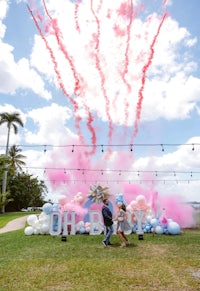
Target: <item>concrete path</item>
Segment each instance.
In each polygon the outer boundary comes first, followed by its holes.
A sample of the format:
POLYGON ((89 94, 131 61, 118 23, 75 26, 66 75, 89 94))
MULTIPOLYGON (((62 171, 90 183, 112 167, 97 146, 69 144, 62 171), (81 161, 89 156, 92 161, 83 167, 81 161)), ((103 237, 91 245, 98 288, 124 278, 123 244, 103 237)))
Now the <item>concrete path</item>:
POLYGON ((5 226, 2 228, 0 228, 0 234, 3 233, 9 232, 21 229, 25 227, 26 221, 28 216, 24 216, 19 218, 18 218, 11 221, 5 226))

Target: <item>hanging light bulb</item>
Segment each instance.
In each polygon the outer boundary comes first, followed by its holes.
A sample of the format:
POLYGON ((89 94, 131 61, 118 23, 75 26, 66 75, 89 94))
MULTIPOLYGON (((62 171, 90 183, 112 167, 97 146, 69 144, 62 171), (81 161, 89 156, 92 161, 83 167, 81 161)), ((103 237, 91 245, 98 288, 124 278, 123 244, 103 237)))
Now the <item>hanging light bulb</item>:
POLYGON ((46 150, 46 145, 44 145, 44 153, 46 153, 47 149, 46 150))

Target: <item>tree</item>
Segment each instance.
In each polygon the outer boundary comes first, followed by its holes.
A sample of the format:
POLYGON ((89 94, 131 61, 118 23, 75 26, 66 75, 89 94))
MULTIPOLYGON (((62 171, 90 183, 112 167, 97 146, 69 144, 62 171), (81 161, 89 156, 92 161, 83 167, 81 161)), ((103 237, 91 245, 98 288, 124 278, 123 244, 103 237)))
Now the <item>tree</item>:
POLYGON ((16 172, 17 170, 22 171, 22 166, 24 166, 27 164, 21 159, 27 158, 23 155, 19 153, 23 150, 19 149, 16 145, 13 145, 10 149, 9 151, 10 163, 11 168, 16 172))
POLYGON ((10 179, 8 187, 9 189, 10 194, 10 198, 14 200, 10 203, 9 204, 6 208, 6 210, 13 211, 18 211, 22 208, 33 207, 38 207, 43 205, 45 201, 44 199, 47 191, 47 187, 45 186, 44 181, 39 181, 38 178, 33 177, 33 176, 23 172, 22 173, 18 173, 10 179))
MULTIPOLYGON (((11 169, 10 168, 10 166, 11 162, 10 157, 6 157, 5 155, 0 155, 0 186, 2 186, 1 180, 2 182, 3 178, 3 177, 5 169, 5 165, 7 166, 7 170, 11 169)), ((0 210, 3 206, 5 207, 8 203, 13 201, 12 197, 11 199, 10 197, 10 193, 11 192, 7 191, 4 193, 0 193, 0 210)))
MULTIPOLYGON (((7 133, 7 138, 5 156, 7 157, 8 155, 9 147, 10 133, 12 127, 14 130, 15 135, 16 134, 18 133, 18 129, 17 125, 19 125, 23 127, 24 125, 20 117, 20 115, 18 112, 10 113, 5 112, 0 114, 0 125, 5 124, 6 122, 8 130, 7 133)), ((3 196, 6 192, 7 182, 7 170, 5 166, 5 168, 3 177, 2 190, 2 194, 3 196)), ((3 205, 2 208, 2 213, 6 212, 5 211, 5 205, 3 205)))
POLYGON ((2 206, 6 207, 6 206, 9 202, 13 202, 13 198, 10 198, 10 192, 8 191, 3 194, 1 192, 0 199, 0 207, 4 207, 2 206))

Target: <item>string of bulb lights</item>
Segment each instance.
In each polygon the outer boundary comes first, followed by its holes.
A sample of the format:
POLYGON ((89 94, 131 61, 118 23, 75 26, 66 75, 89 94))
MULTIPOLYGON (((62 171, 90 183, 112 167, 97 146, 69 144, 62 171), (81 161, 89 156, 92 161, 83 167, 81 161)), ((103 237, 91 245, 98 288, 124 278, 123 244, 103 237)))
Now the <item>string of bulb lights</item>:
POLYGON ((102 175, 112 173, 118 173, 118 175, 122 175, 125 173, 132 173, 137 175, 138 176, 142 175, 140 174, 150 173, 156 175, 154 176, 158 176, 161 174, 173 174, 171 175, 176 176, 179 174, 189 174, 191 178, 195 174, 200 174, 200 171, 189 171, 161 170, 136 170, 108 169, 99 169, 79 168, 73 168, 53 167, 34 167, 28 166, 26 167, 21 167, 22 169, 29 170, 29 169, 42 170, 46 173, 46 171, 51 170, 56 170, 61 171, 65 174, 67 174, 67 172, 73 172, 75 171, 80 172, 83 174, 85 174, 87 172, 98 172, 102 175))
POLYGON ((68 180, 62 179, 56 179, 50 180, 46 179, 48 180, 44 180, 44 182, 50 182, 54 184, 58 182, 60 183, 61 182, 65 184, 73 183, 74 184, 78 183, 89 184, 95 184, 99 183, 108 184, 113 183, 120 184, 118 183, 135 184, 150 183, 152 184, 161 183, 165 184, 170 183, 177 183, 175 184, 185 183, 189 184, 191 182, 200 182, 200 179, 191 179, 193 180, 187 179, 144 179, 125 179, 115 180, 117 179, 107 180, 102 179, 98 180, 78 179, 72 179, 68 180))
POLYGON ((37 167, 21 167, 24 169, 28 169, 43 170, 44 176, 49 171, 53 170, 60 171, 67 175, 68 173, 77 171, 81 174, 78 179, 73 177, 65 179, 63 176, 59 179, 51 179, 53 180, 45 179, 44 181, 53 183, 53 184, 58 182, 66 184, 73 183, 91 184, 91 183, 95 184, 100 183, 108 184, 115 183, 117 184, 122 183, 133 184, 152 183, 150 184, 159 183, 164 183, 162 184, 173 183, 179 184, 181 183, 200 182, 200 177, 198 180, 198 174, 200 174, 200 171, 184 171, 164 170, 160 170, 156 171, 152 170, 142 170, 138 171, 132 170, 122 170, 112 169, 108 170, 100 169, 73 168, 47 167, 49 168, 37 167), (99 172, 101 176, 98 178, 91 179, 87 176, 87 172, 99 172), (135 174, 137 178, 130 177, 126 179, 122 178, 124 173, 131 173, 135 174), (150 179, 142 178, 143 174, 147 174, 147 173, 152 175, 150 179), (114 177, 108 175, 112 173, 118 173, 118 177, 112 178, 114 177), (189 175, 189 177, 179 178, 178 175, 189 175), (162 174, 168 175, 162 178, 162 174), (102 179, 103 174, 105 178, 102 179), (174 178, 169 178, 172 176, 174 178))
MULTIPOLYGON (((100 148, 101 152, 103 152, 108 148, 128 148, 131 152, 133 151, 135 147, 160 147, 163 152, 165 151, 165 148, 170 147, 186 146, 190 146, 192 151, 194 151, 196 147, 200 146, 200 143, 189 143, 185 144, 171 143, 160 143, 162 144, 154 143, 146 144, 140 143, 138 143, 133 144, 94 144, 96 145, 90 144, 78 144, 62 145, 58 145, 48 144, 44 145, 38 144, 34 145, 22 144, 15 145, 18 147, 23 148, 42 148, 45 153, 48 149, 53 148, 71 148, 71 152, 75 152, 76 148, 100 148)), ((0 147, 6 148, 5 147, 7 146, 3 145, 0 145, 0 147)))
MULTIPOLYGON (((46 167, 37 167, 27 166, 21 168, 27 171, 30 169, 43 170, 44 175, 48 170, 52 170, 63 171, 66 175, 68 171, 69 172, 78 171, 83 175, 89 172, 99 172, 102 176, 111 173, 118 173, 119 177, 125 173, 131 173, 137 175, 137 179, 115 179, 110 180, 106 179, 102 180, 102 179, 98 180, 99 183, 134 183, 144 183, 150 182, 152 183, 163 182, 164 184, 168 182, 173 182, 177 183, 184 182, 190 183, 188 182, 200 181, 200 179, 194 179, 193 175, 200 174, 200 171, 189 171, 167 170, 133 170, 111 169, 92 169, 80 168, 46 167), (154 175, 157 178, 153 179, 143 179, 142 175, 146 173, 154 175), (158 179, 162 174, 174 176, 174 179, 158 179), (189 175, 190 179, 177 179, 178 174, 184 174, 189 175)), ((154 143, 145 144, 141 143, 137 144, 95 144, 97 145, 89 144, 72 144, 68 145, 40 144, 33 145, 23 144, 19 144, 15 146, 22 148, 42 148, 45 154, 48 150, 52 148, 71 148, 71 153, 75 152, 76 148, 92 148, 90 147, 100 148, 102 154, 108 148, 128 148, 128 150, 132 152, 136 147, 160 147, 163 153, 167 147, 172 147, 187 146, 191 147, 191 150, 194 151, 196 147, 200 147, 200 143, 189 143, 185 144, 173 143, 160 143, 162 144, 154 143)), ((90 180, 84 178, 80 179, 73 179, 67 180, 59 179, 64 183, 81 183, 93 183, 98 181, 96 180, 90 180)), ((0 147, 6 148, 6 145, 0 145, 0 147)), ((50 181, 49 179, 44 181, 50 181)), ((54 179, 53 182, 57 182, 54 179)))

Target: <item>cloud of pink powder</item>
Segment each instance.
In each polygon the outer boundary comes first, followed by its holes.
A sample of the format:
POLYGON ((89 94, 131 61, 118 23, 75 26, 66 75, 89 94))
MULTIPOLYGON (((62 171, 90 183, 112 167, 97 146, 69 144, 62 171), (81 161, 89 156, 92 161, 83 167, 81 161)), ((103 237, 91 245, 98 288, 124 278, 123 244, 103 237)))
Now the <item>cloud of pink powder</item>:
MULTIPOLYGON (((161 212, 164 207, 166 211, 167 218, 173 219, 175 222, 179 223, 182 228, 194 226, 193 213, 193 208, 184 202, 182 198, 177 195, 166 196, 162 194, 158 193, 157 194, 157 201, 153 198, 156 191, 155 186, 142 184, 136 184, 120 182, 120 179, 127 180, 128 172, 123 171, 131 169, 134 160, 132 152, 120 152, 109 155, 102 155, 98 157, 90 156, 84 154, 84 151, 75 148, 74 152, 69 154, 69 150, 63 150, 53 154, 51 163, 46 166, 49 167, 56 168, 56 166, 64 170, 50 170, 46 172, 46 174, 51 182, 51 185, 55 193, 58 192, 61 187, 63 192, 66 197, 66 201, 70 202, 77 193, 81 192, 84 198, 83 206, 87 201, 87 194, 89 193, 91 185, 97 183, 103 179, 109 183, 99 183, 109 188, 110 195, 109 199, 113 205, 114 213, 117 209, 115 201, 115 195, 122 192, 128 205, 133 200, 135 200, 138 195, 144 195, 147 202, 154 208, 157 202, 159 206, 157 210, 161 212), (109 176, 106 173, 105 169, 117 170, 115 171, 110 171, 109 176), (95 169, 100 171, 88 171, 88 169, 95 169), (101 169, 104 169, 103 175, 101 169)), ((89 207, 94 210, 100 210, 102 205, 103 204, 93 204, 89 207)))

